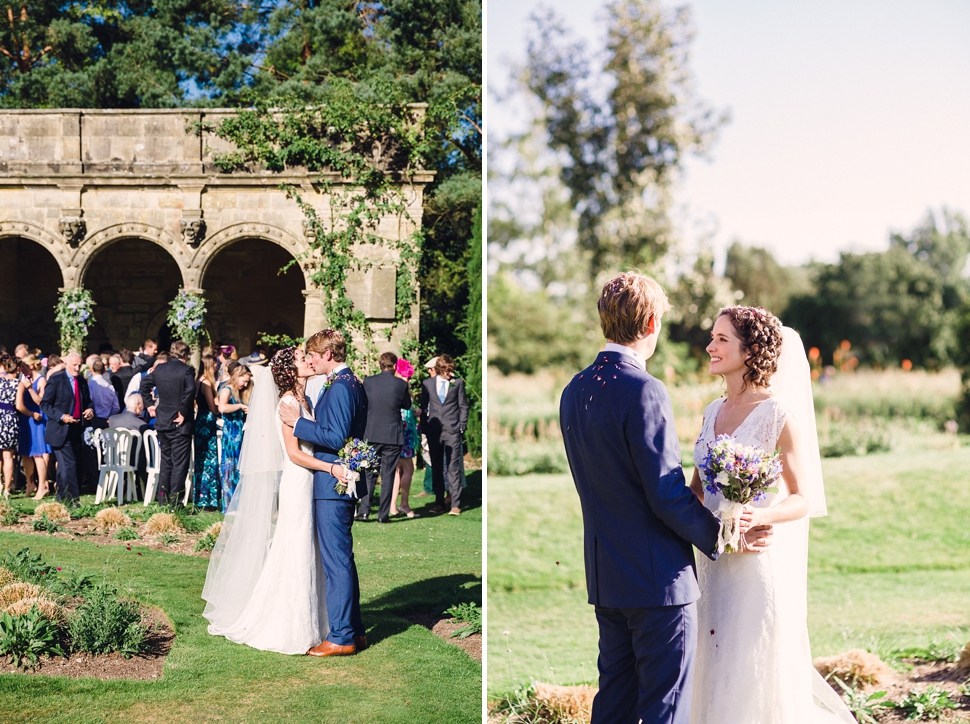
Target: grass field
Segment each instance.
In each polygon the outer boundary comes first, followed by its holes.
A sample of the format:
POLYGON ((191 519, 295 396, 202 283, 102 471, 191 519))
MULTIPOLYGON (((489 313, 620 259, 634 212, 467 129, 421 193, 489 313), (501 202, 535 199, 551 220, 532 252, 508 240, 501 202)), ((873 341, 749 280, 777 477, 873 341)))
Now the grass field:
MULTIPOLYGON (((955 437, 931 432, 897 433, 892 452, 823 460, 830 515, 812 522, 809 570, 809 625, 814 656, 829 655, 859 646, 888 657, 894 649, 948 641, 949 649, 970 639, 970 439, 962 438, 963 448, 955 437)), ((533 680, 559 684, 596 683, 596 627, 591 606, 587 605, 582 552, 582 523, 578 498, 569 475, 536 475, 519 477, 488 477, 488 695, 501 695, 533 680)))
MULTIPOLYGON (((0 675, 0 722, 42 722, 80 724, 116 722, 394 722, 480 722, 482 666, 457 648, 404 618, 411 613, 441 613, 447 606, 462 601, 481 602, 482 544, 481 473, 469 474, 469 506, 460 517, 427 515, 413 520, 395 519, 390 525, 358 524, 354 527, 355 553, 360 573, 363 615, 371 648, 355 656, 322 660, 257 651, 207 634, 201 595, 208 560, 145 549, 140 556, 120 546, 96 547, 93 543, 6 532, 0 533, 0 550, 16 550, 26 545, 53 564, 103 576, 146 603, 162 607, 174 625, 177 635, 161 679, 154 682, 106 681, 12 674, 0 675)), ((427 513, 429 498, 412 498, 411 504, 418 513, 427 513)), ((420 472, 411 490, 421 491, 420 472)))

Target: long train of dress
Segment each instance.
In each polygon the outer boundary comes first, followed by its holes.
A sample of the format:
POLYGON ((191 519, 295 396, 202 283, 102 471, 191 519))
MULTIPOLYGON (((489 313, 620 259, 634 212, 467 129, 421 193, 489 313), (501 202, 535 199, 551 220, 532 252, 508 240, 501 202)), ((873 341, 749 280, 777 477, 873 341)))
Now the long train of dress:
MULTIPOLYGON (((314 523, 312 472, 289 461, 284 452, 282 473, 279 484, 279 512, 271 542, 252 594, 234 621, 211 623, 208 632, 259 649, 288 654, 302 654, 325 639, 329 631, 325 592, 325 578, 320 559, 314 523)), ((312 454, 312 444, 300 442, 301 450, 312 454)), ((277 422, 279 445, 283 445, 282 432, 277 422)))

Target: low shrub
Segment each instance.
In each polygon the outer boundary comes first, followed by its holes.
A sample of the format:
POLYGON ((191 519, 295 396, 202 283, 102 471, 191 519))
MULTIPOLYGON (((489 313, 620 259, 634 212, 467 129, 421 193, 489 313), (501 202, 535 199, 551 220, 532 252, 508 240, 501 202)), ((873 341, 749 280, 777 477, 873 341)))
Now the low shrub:
POLYGON ((77 608, 69 620, 68 629, 72 650, 95 654, 120 652, 126 659, 141 652, 145 647, 147 636, 147 628, 142 622, 142 617, 137 602, 119 597, 117 590, 105 583, 95 587, 77 608))
POLYGON ((819 421, 819 446, 822 457, 862 456, 868 454, 890 451, 892 447, 892 437, 884 423, 869 418, 850 421, 819 421))
POLYGON ((21 615, 12 615, 5 611, 0 614, 0 655, 6 655, 15 666, 26 668, 37 664, 41 656, 59 655, 64 656, 64 652, 60 645, 61 631, 59 625, 48 618, 34 605, 30 610, 21 615))
POLYGON ((449 607, 445 612, 446 615, 450 615, 458 622, 467 624, 468 625, 454 631, 451 635, 451 637, 465 638, 482 632, 482 608, 476 604, 472 603, 461 603, 449 607))
POLYGON ((38 531, 44 531, 50 535, 56 532, 64 530, 62 526, 58 523, 49 519, 45 512, 39 519, 34 519, 32 523, 33 530, 38 531))
POLYGON ((40 504, 35 508, 33 518, 37 522, 45 515, 49 521, 55 523, 68 523, 71 519, 71 514, 67 507, 60 503, 52 502, 40 504))
POLYGON ((920 693, 914 689, 895 706, 909 720, 938 720, 950 710, 959 708, 960 704, 951 699, 946 691, 937 685, 930 685, 920 693))
POLYGON ((46 586, 52 579, 56 578, 57 572, 55 567, 47 564, 42 561, 40 554, 31 554, 29 548, 25 547, 16 552, 9 551, 5 554, 2 564, 17 580, 46 586))
POLYGON ((72 509, 71 512, 72 518, 77 519, 95 517, 105 507, 104 503, 95 505, 91 504, 80 505, 72 509))
POLYGON ((167 547, 172 544, 179 542, 179 535, 172 531, 165 531, 155 537, 155 541, 167 547))
POLYGON ((150 517, 145 525, 145 534, 154 535, 165 533, 170 533, 177 534, 185 531, 185 527, 176 515, 162 512, 154 514, 150 517))
POLYGON ((526 444, 510 442, 503 442, 488 446, 488 474, 507 476, 513 476, 529 474, 551 473, 555 474, 568 472, 569 468, 562 443, 526 444))
POLYGON ((8 506, 0 515, 0 525, 7 526, 12 526, 18 524, 21 518, 24 514, 22 511, 14 506, 8 506))
POLYGON ((127 527, 123 527, 118 529, 113 536, 114 539, 125 541, 137 540, 141 538, 141 537, 132 525, 127 527))
POLYGON ((201 537, 194 548, 195 552, 211 552, 214 548, 217 538, 207 533, 201 537))
POLYGON ((126 527, 132 526, 132 520, 125 512, 116 507, 109 507, 98 511, 94 517, 96 526, 100 531, 105 533, 126 527))
POLYGON ((879 709, 893 708, 895 704, 885 699, 888 693, 884 690, 867 694, 848 685, 837 676, 833 676, 830 681, 834 681, 842 690, 842 700, 859 724, 878 724, 876 717, 879 709))

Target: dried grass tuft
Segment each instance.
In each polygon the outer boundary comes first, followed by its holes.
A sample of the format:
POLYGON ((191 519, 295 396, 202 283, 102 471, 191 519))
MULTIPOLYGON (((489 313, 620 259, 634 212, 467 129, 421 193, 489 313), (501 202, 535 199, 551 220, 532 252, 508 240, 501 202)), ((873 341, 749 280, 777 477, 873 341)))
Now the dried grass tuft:
POLYGON ((60 623, 64 621, 65 617, 63 609, 56 603, 48 599, 41 597, 36 597, 32 598, 25 598, 15 602, 6 607, 4 611, 12 616, 19 616, 28 614, 35 605, 44 618, 52 622, 60 623))
POLYGON ((174 515, 170 513, 158 513, 151 516, 145 525, 145 532, 148 536, 167 532, 178 533, 184 532, 184 528, 178 518, 174 515))
POLYGON ((961 651, 957 663, 957 668, 958 670, 970 672, 970 642, 968 642, 961 651))
POLYGON ((15 581, 16 581, 16 577, 11 571, 4 567, 0 567, 0 587, 4 586, 15 581))
POLYGON ((541 683, 535 683, 534 688, 534 698, 541 706, 555 716, 555 721, 565 721, 590 722, 593 698, 597 692, 597 688, 589 685, 569 686, 559 686, 541 683))
POLYGON ((108 532, 132 525, 132 521, 129 516, 117 507, 111 507, 99 511, 95 516, 95 524, 97 528, 103 532, 108 532))
POLYGON ((861 649, 854 649, 837 656, 817 658, 813 663, 817 671, 825 678, 834 675, 851 686, 866 685, 879 685, 891 681, 894 677, 894 671, 876 655, 861 649))
POLYGON ((222 521, 217 521, 208 527, 205 531, 203 535, 206 536, 211 535, 212 537, 217 539, 221 532, 223 523, 222 521))
POLYGON ((21 582, 14 582, 6 585, 0 588, 0 607, 5 608, 14 603, 25 599, 40 598, 42 590, 38 585, 21 582))
POLYGON ((62 503, 52 502, 39 504, 36 508, 33 516, 33 520, 41 520, 42 516, 46 513, 48 520, 55 523, 65 523, 71 520, 70 512, 62 503))

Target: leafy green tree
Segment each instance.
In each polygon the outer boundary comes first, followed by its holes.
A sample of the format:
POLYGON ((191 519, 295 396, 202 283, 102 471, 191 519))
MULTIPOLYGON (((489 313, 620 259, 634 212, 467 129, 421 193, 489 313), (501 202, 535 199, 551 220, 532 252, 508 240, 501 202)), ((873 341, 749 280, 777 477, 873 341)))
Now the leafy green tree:
POLYGON ((470 252, 467 271, 470 294, 462 329, 467 352, 461 360, 464 372, 470 407, 466 437, 468 450, 475 456, 481 456, 483 440, 482 431, 482 288, 482 210, 481 205, 476 213, 473 237, 469 246, 470 252))
POLYGON ((670 189, 687 153, 703 153, 712 143, 725 116, 704 105, 694 94, 688 63, 693 30, 688 9, 666 10, 658 0, 613 0, 607 4, 607 35, 605 61, 598 69, 583 43, 571 40, 562 23, 550 12, 533 18, 537 30, 529 42, 525 81, 530 92, 542 102, 550 148, 563 157, 562 178, 578 215, 578 244, 587 254, 591 278, 607 267, 653 267, 664 255, 674 239, 668 214, 671 203, 670 189))
POLYGON ((228 89, 240 86, 258 45, 255 28, 258 15, 242 0, 81 0, 72 2, 0 0, 0 61, 0 100, 1 105, 11 108, 70 107, 127 108, 158 108, 185 105, 193 96, 203 104, 222 95, 228 89))
POLYGON ((714 254, 710 248, 701 248, 691 268, 679 276, 668 292, 672 308, 667 323, 671 342, 685 344, 694 360, 703 360, 707 358, 705 349, 710 342, 710 333, 720 309, 737 302, 729 280, 714 273, 714 254))
POLYGON ((740 291, 744 295, 739 299, 740 304, 763 307, 783 319, 790 299, 795 294, 808 292, 809 283, 802 268, 781 266, 769 249, 755 246, 747 246, 735 240, 728 249, 726 257, 725 275, 730 281, 734 289, 740 291))

